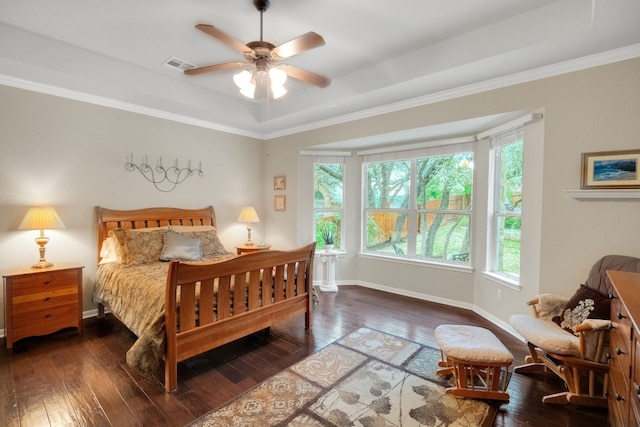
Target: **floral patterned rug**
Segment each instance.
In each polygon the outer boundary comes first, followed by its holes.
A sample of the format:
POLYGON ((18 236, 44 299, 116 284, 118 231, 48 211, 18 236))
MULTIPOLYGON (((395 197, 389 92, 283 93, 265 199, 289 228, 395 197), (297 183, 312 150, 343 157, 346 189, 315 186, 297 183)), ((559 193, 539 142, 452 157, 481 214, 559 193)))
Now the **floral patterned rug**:
POLYGON ((500 403, 471 399, 464 399, 444 394, 451 378, 442 378, 435 375, 440 354, 438 350, 367 328, 361 328, 265 381, 224 406, 205 415, 194 422, 191 426, 243 426, 461 426, 492 426, 500 403))

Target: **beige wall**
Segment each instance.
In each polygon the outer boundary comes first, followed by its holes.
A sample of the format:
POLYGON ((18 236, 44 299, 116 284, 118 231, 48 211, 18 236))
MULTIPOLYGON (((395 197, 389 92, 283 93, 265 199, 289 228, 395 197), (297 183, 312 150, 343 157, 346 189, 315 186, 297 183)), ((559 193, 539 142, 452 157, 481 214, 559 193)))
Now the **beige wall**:
MULTIPOLYGON (((261 215, 264 211, 262 190, 264 142, 251 139, 131 113, 8 87, 0 85, 0 251, 0 271, 30 265, 38 260, 37 245, 32 241, 39 232, 16 230, 29 206, 45 204, 55 206, 67 229, 49 231, 50 242, 47 246, 46 258, 53 262, 77 261, 84 264, 84 311, 95 308, 91 298, 97 260, 97 250, 94 209, 98 205, 116 209, 131 209, 154 206, 168 206, 198 208, 211 205, 215 207, 222 241, 229 250, 246 240, 246 226, 235 222, 243 205, 253 204, 261 215), (146 154, 153 165, 161 155, 165 164, 177 158, 183 166, 190 159, 195 166, 201 161, 205 177, 191 177, 172 192, 159 192, 139 174, 125 171, 123 167, 127 156, 132 153, 137 159, 146 154)), ((254 238, 264 239, 264 222, 254 227, 254 238)), ((4 325, 4 304, 0 304, 0 323, 4 325)))
MULTIPOLYGON (((304 200, 303 192, 310 191, 309 171, 297 170, 296 153, 305 147, 372 135, 512 111, 543 111, 544 121, 529 127, 526 131, 536 143, 525 148, 525 180, 530 197, 525 196, 523 220, 523 246, 522 287, 516 290, 497 283, 483 276, 484 258, 483 224, 476 223, 474 272, 450 271, 423 265, 397 263, 362 257, 352 245, 338 267, 338 281, 363 282, 430 299, 452 302, 472 307, 498 322, 506 323, 510 314, 528 311, 524 301, 539 292, 554 292, 570 296, 586 276, 591 265, 602 255, 616 253, 640 256, 640 201, 580 201, 568 197, 562 190, 580 188, 580 157, 583 152, 640 148, 640 58, 555 77, 343 124, 268 141, 265 171, 269 175, 276 172, 296 177, 300 180, 288 193, 291 209, 269 224, 267 237, 295 240, 306 226, 292 227, 294 220, 307 224, 307 203, 295 203, 295 199, 304 200), (502 301, 497 298, 497 289, 502 290, 502 301)), ((347 183, 350 206, 358 211, 360 200, 359 185, 347 183)), ((358 216, 349 224, 348 239, 359 243, 358 216)), ((486 148, 479 147, 479 153, 488 152, 486 148)), ((476 202, 475 209, 482 209, 481 204, 476 202)))
MULTIPOLYGON (((513 312, 527 312, 524 301, 539 291, 571 294, 585 277, 591 264, 603 254, 616 253, 640 256, 640 201, 577 201, 566 196, 562 190, 579 188, 580 152, 640 148, 640 58, 498 90, 293 135, 265 142, 0 85, 0 266, 0 271, 31 264, 38 259, 34 232, 15 230, 29 206, 48 203, 57 207, 67 229, 48 232, 47 258, 54 262, 73 260, 86 264, 84 310, 94 309, 90 299, 96 264, 96 244, 93 206, 127 209, 152 206, 216 207, 222 240, 229 249, 246 239, 244 226, 235 222, 242 205, 255 205, 262 220, 254 229, 253 240, 271 243, 274 247, 291 248, 311 239, 308 196, 312 187, 308 167, 301 165, 298 153, 303 148, 325 143, 512 111, 544 111, 544 121, 527 129, 540 144, 526 149, 525 179, 531 191, 524 205, 530 220, 523 223, 524 255, 522 290, 514 290, 487 279, 482 273, 484 265, 483 224, 476 224, 474 246, 476 253, 473 271, 448 270, 422 265, 387 262, 358 255, 360 182, 359 158, 349 158, 347 168, 348 211, 345 215, 348 229, 347 256, 340 259, 337 277, 342 282, 360 282, 430 299, 471 307, 498 322, 505 322, 513 312), (165 159, 202 162, 205 178, 192 177, 172 193, 160 193, 141 177, 122 168, 129 153, 137 157, 148 154, 150 162, 161 156, 165 159), (281 213, 273 210, 272 176, 287 175, 287 190, 287 210, 281 213), (496 300, 497 289, 503 290, 503 301, 496 300)), ((479 145, 478 154, 489 152, 486 146, 479 145)))

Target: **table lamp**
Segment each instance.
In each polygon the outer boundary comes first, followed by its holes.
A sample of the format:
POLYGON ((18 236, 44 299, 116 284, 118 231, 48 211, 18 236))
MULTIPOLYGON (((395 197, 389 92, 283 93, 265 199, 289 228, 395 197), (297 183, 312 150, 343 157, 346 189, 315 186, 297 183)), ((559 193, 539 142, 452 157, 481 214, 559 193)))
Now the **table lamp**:
POLYGON ((44 235, 44 229, 55 229, 66 228, 58 215, 52 207, 31 207, 18 228, 22 230, 40 230, 39 236, 35 238, 35 242, 39 245, 40 258, 39 262, 33 265, 32 268, 44 268, 52 266, 53 264, 45 260, 45 246, 50 239, 44 235))
POLYGON ((254 208, 250 206, 248 207, 244 207, 241 212, 238 218, 238 222, 242 222, 247 224, 248 239, 245 243, 246 246, 251 246, 255 244, 251 240, 251 232, 252 228, 250 224, 260 222, 260 220, 254 208))

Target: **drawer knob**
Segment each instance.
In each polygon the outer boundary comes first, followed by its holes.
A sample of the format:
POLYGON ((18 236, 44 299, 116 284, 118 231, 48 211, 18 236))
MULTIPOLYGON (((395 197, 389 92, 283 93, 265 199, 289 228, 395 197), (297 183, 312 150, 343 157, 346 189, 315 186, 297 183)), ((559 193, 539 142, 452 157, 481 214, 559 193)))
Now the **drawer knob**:
POLYGON ((625 354, 620 348, 616 348, 616 355, 620 355, 625 354))
POLYGON ((621 401, 625 399, 620 395, 620 394, 616 393, 615 396, 616 401, 621 401))
POLYGON ((640 396, 640 385, 635 385, 636 393, 636 394, 640 396))
POLYGON ((606 359, 609 360, 613 358, 613 356, 609 353, 607 351, 606 355, 606 359))
POLYGON ((608 298, 611 299, 611 300, 617 298, 612 294, 608 294, 608 298))
POLYGON ((50 297, 47 297, 43 299, 45 300, 43 301, 48 302, 51 298, 50 297))
POLYGON ((51 315, 51 313, 48 313, 44 315, 44 318, 49 318, 51 315))
POLYGON ((618 312, 617 314, 617 318, 620 320, 627 318, 628 317, 622 314, 623 313, 618 312))
POLYGON ((49 285, 51 282, 51 280, 46 280, 45 282, 44 280, 44 285, 49 285))

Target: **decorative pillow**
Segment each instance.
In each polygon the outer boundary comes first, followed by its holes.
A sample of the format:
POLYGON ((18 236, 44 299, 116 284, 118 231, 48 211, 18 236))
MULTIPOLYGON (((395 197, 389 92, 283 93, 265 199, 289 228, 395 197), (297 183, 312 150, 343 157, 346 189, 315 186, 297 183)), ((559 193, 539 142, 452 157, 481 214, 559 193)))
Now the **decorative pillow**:
POLYGON ((192 232, 186 231, 179 233, 185 236, 198 239, 201 241, 202 257, 207 258, 224 255, 228 255, 229 253, 220 241, 215 230, 216 229, 208 231, 196 231, 192 232))
POLYGON ((610 319, 610 299, 606 296, 599 293, 582 284, 578 290, 566 305, 562 315, 554 317, 553 321, 563 328, 573 333, 571 328, 580 324, 586 319, 610 319))
POLYGON ((155 262, 159 261, 164 244, 164 236, 167 230, 163 228, 149 230, 124 229, 114 229, 112 235, 117 239, 116 250, 119 264, 127 266, 155 262))
POLYGON ((194 261, 202 259, 201 243, 200 239, 189 237, 169 230, 166 233, 164 239, 164 246, 160 257, 161 261, 184 260, 194 261))

